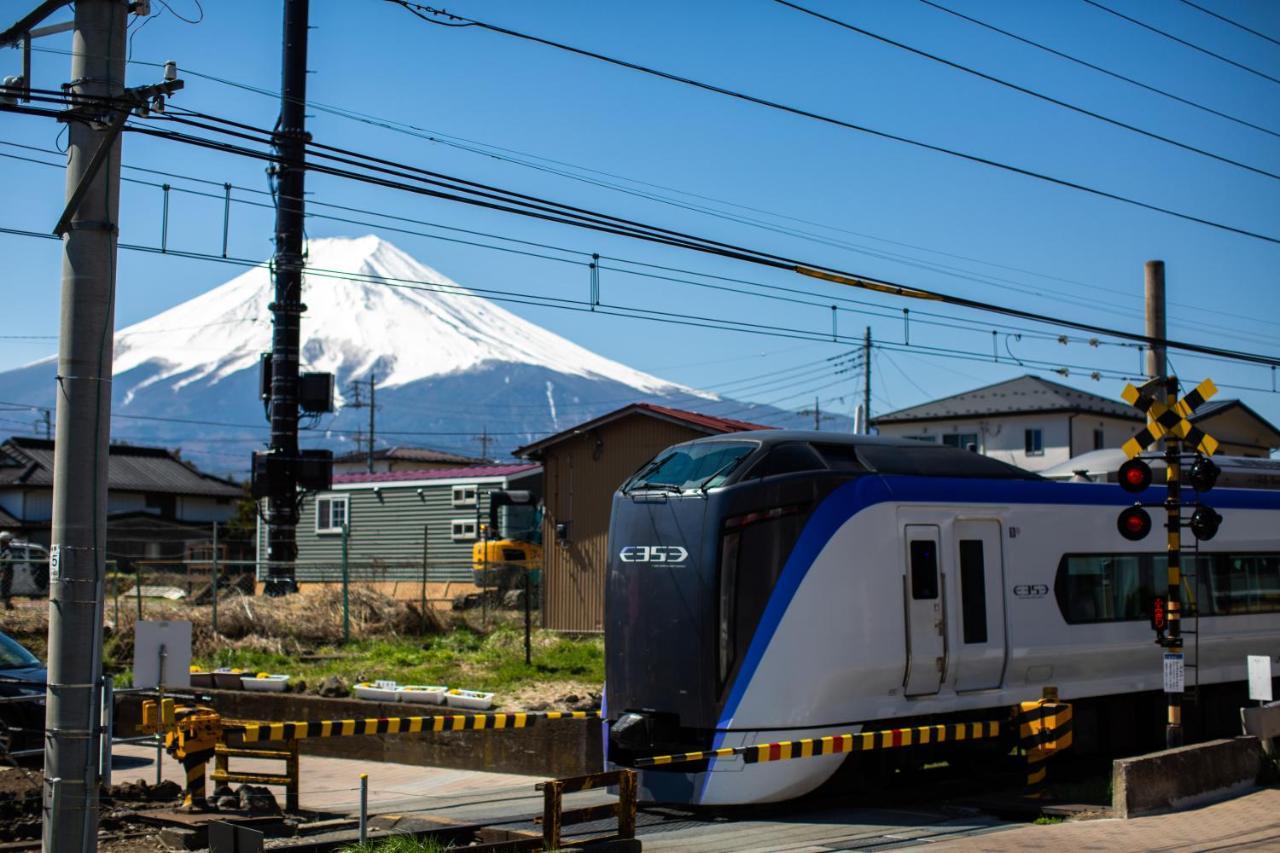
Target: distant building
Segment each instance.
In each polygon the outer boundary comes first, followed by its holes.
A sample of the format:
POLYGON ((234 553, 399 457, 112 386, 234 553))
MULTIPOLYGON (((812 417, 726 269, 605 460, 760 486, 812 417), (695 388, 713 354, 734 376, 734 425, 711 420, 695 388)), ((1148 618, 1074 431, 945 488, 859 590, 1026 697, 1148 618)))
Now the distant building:
POLYGON ((761 425, 645 403, 635 403, 517 449, 514 455, 543 463, 545 512, 544 516, 543 626, 554 630, 576 632, 597 632, 603 629, 608 527, 613 493, 638 468, 666 447, 704 436, 769 428, 761 425))
MULTIPOLYGON (((299 583, 339 583, 343 559, 343 525, 347 526, 346 549, 350 578, 364 586, 375 584, 387 594, 416 600, 425 588, 427 597, 438 604, 472 589, 472 549, 482 522, 488 519, 488 492, 514 488, 540 493, 541 469, 537 464, 519 463, 367 473, 334 474, 332 490, 303 496, 296 536, 298 555, 294 573, 299 583)), ((266 525, 260 522, 258 580, 266 579, 266 525)))
MULTIPOLYGON (((191 542, 207 543, 211 536, 210 524, 229 521, 235 514, 235 503, 246 494, 240 485, 203 473, 168 449, 112 443, 108 460, 107 559, 121 561, 184 559, 191 542)), ((0 444, 0 529, 47 547, 51 542, 54 441, 14 436, 0 444)))
MULTIPOLYGON (((870 421, 881 435, 939 442, 991 456, 1035 472, 1051 468, 1083 453, 1119 447, 1145 424, 1145 417, 1118 397, 1109 398, 1035 376, 1024 376, 882 415, 870 421)), ((1266 456, 1280 445, 1280 432, 1239 400, 1214 401, 1205 404, 1191 420, 1222 443, 1219 453, 1246 456, 1266 456)))
MULTIPOLYGON (((425 470, 452 469, 466 466, 492 464, 487 460, 435 449, 397 446, 397 447, 375 449, 373 456, 373 473, 425 470)), ((334 457, 334 474, 369 473, 367 452, 355 451, 334 457)))

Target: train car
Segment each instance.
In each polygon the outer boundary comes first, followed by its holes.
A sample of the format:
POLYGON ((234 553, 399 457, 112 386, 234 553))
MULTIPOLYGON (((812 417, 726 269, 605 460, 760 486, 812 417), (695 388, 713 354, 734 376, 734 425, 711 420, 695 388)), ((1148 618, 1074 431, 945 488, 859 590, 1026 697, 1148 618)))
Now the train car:
MULTIPOLYGON (((606 761, 625 767, 637 757, 830 735, 875 728, 993 717, 1053 684, 1065 700, 1121 703, 1162 691, 1162 669, 1148 618, 1165 579, 1164 536, 1129 542, 1117 530, 1117 512, 1135 498, 1114 484, 1057 483, 965 450, 910 441, 815 432, 763 431, 705 438, 669 448, 633 475, 614 496, 606 583, 606 761)), ((1280 653, 1280 491, 1214 488, 1210 502, 1225 518, 1214 540, 1199 544, 1187 533, 1184 565, 1199 612, 1198 647, 1187 647, 1201 688, 1244 680, 1246 655, 1280 653)), ((739 756, 640 771, 641 792, 650 801, 719 805, 779 801, 803 795, 826 783, 849 756, 830 756, 746 765, 739 756)), ((1158 486, 1141 498, 1163 500, 1158 486)))

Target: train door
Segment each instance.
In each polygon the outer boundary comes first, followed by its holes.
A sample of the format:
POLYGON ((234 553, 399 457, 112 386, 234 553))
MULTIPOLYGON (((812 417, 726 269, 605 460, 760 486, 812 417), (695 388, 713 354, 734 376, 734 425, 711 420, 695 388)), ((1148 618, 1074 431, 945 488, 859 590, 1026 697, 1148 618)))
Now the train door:
POLYGON ((956 691, 964 691, 997 688, 1002 684, 1006 658, 1001 523, 995 520, 959 520, 954 525, 954 563, 957 569, 951 582, 951 614, 956 623, 956 644, 952 654, 956 691))
POLYGON ((904 579, 904 592, 906 603, 907 668, 904 693, 908 696, 933 694, 938 692, 946 666, 945 623, 941 563, 939 526, 910 524, 905 526, 907 564, 904 579))

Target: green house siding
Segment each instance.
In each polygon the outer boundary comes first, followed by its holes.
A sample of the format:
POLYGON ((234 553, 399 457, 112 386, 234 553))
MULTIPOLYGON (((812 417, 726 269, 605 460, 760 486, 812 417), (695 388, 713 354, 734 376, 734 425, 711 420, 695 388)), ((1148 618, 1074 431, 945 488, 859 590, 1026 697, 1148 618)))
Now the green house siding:
MULTIPOLYGON (((348 570, 352 581, 390 581, 421 580, 425 558, 428 582, 471 581, 473 539, 454 541, 452 533, 454 521, 485 522, 488 514, 488 492, 508 488, 508 480, 489 477, 468 481, 457 479, 403 483, 397 482, 340 486, 329 492, 307 496, 302 502, 297 533, 298 554, 295 578, 300 582, 341 581, 343 538, 340 532, 316 532, 316 499, 342 495, 347 498, 348 570), (477 492, 477 506, 457 507, 453 506, 453 486, 473 485, 477 492)), ((509 481, 512 488, 522 487, 527 480, 519 476, 509 481)), ((259 578, 266 576, 265 565, 259 565, 259 578)), ((261 553, 265 554, 265 542, 260 540, 261 553)), ((265 540, 265 525, 259 539, 265 540)))

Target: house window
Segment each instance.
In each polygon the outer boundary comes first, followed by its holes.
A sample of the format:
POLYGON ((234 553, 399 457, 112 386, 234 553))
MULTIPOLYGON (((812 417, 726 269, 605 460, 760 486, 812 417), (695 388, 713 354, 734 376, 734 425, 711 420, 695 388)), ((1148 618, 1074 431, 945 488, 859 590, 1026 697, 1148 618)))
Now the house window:
POLYGON ((1093 450, 1100 450, 1105 448, 1105 440, 1104 431, 1101 429, 1093 429, 1093 450))
POLYGON ((452 506, 457 507, 475 507, 477 499, 477 488, 475 484, 465 484, 463 485, 455 485, 452 489, 452 506))
POLYGON ((937 436, 933 435, 906 435, 905 438, 928 443, 937 443, 937 436))
POLYGON ((942 435, 942 442, 944 445, 977 452, 979 447, 978 440, 978 435, 975 433, 954 433, 942 435))
POLYGON ((453 541, 464 541, 475 540, 477 537, 476 519, 461 519, 451 521, 451 537, 453 541))
POLYGON ((1024 433, 1025 447, 1025 453, 1029 456, 1039 456, 1044 455, 1042 429, 1026 429, 1024 433))
POLYGON ((316 519, 315 532, 320 533, 341 533, 344 527, 348 522, 348 495, 327 495, 316 498, 316 519))

